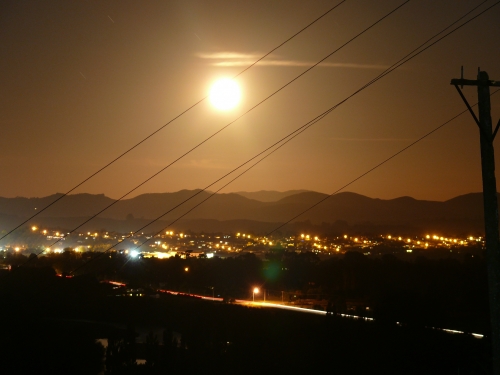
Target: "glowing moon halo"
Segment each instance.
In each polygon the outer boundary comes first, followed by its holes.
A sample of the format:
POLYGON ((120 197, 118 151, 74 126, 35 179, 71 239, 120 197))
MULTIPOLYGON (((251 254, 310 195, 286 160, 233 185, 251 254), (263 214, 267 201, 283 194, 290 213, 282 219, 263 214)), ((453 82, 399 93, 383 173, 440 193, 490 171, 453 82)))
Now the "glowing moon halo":
POLYGON ((215 82, 211 88, 209 96, 210 101, 214 107, 220 110, 229 110, 235 107, 239 103, 241 96, 241 92, 238 84, 234 81, 228 78, 224 78, 215 82))

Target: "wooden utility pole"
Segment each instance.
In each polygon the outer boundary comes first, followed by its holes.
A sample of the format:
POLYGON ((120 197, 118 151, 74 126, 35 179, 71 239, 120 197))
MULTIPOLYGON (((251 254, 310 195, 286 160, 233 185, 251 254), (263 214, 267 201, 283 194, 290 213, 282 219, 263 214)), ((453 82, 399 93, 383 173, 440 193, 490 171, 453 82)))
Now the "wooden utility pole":
POLYGON ((467 80, 463 78, 463 67, 461 79, 452 79, 451 83, 456 88, 479 127, 480 136, 484 214, 485 226, 485 240, 487 256, 487 262, 489 293, 492 351, 493 375, 500 375, 500 242, 498 209, 493 142, 500 125, 500 120, 493 131, 492 126, 490 96, 490 86, 500 87, 500 82, 489 80, 487 72, 478 70, 477 80, 467 80), (459 86, 477 86, 478 97, 479 120, 476 116, 463 94, 459 86))

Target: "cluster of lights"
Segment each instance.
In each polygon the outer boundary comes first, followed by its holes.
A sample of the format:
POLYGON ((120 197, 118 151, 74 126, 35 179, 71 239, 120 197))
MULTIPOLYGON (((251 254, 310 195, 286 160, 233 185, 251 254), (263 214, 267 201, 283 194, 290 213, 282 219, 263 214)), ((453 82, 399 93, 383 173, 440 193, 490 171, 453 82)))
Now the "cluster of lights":
MULTIPOLYGON (((34 224, 31 228, 32 231, 35 232, 39 231, 39 228, 35 225, 34 224)), ((42 235, 47 235, 48 231, 45 229, 43 230, 41 230, 40 233, 44 234, 42 235)), ((56 237, 63 236, 65 235, 58 233, 60 232, 56 232, 55 235, 56 237)))

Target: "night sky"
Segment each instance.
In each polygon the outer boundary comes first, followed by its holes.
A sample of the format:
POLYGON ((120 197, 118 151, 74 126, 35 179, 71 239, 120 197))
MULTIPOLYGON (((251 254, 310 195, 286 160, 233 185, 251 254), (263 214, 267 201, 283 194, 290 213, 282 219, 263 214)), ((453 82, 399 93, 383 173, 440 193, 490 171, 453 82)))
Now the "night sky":
MULTIPOLYGON (((220 77, 232 77, 340 1, 255 0, 111 1, 48 1, 4 1, 0 7, 0 197, 40 197, 68 190, 208 94, 211 84, 220 77)), ((475 79, 479 65, 493 79, 500 80, 500 4, 353 98, 221 192, 304 189, 331 193, 466 108, 449 80, 460 77, 460 65, 464 66, 465 78, 475 79)), ((132 194, 202 188, 354 92, 399 59, 482 1, 448 0, 413 0, 343 49, 132 194)), ((233 111, 220 112, 206 100, 76 191, 119 197, 266 97, 404 1, 349 0, 293 40, 236 79, 242 90, 242 101, 233 111)), ((406 152, 349 187, 348 191, 385 199, 405 196, 433 200, 444 200, 481 189, 478 129, 468 112, 406 152)), ((500 117, 500 93, 492 97, 492 114, 494 126, 500 117)), ((464 92, 471 104, 477 102, 476 88, 464 87, 464 92)), ((496 3, 486 0, 480 10, 496 3)))

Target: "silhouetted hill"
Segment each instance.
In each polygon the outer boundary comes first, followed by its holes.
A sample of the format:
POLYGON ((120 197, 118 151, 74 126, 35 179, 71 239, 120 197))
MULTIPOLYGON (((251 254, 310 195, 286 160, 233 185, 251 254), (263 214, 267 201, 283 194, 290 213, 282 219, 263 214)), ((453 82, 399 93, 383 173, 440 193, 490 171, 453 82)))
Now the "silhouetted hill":
MULTIPOLYGON (((145 194, 118 202, 84 228, 103 228, 111 230, 135 230, 146 224, 152 219, 159 218, 159 222, 146 230, 160 229, 192 209, 180 222, 189 223, 201 230, 238 226, 247 221, 257 227, 269 227, 261 223, 283 223, 302 212, 307 211, 294 221, 309 221, 313 224, 345 222, 349 225, 374 226, 405 226, 427 230, 444 230, 458 232, 482 232, 483 224, 482 193, 473 193, 453 198, 444 202, 420 200, 409 197, 402 197, 386 200, 367 197, 356 193, 344 192, 330 197, 312 209, 310 207, 328 196, 322 193, 307 191, 286 196, 276 201, 265 202, 245 197, 239 193, 217 194, 207 200, 212 193, 195 190, 184 190, 172 193, 145 194), (205 200, 204 204, 194 207, 205 200)), ((64 198, 45 211, 32 221, 48 225, 71 228, 115 201, 103 195, 75 194, 64 198)), ((34 213, 58 198, 60 193, 48 197, 38 198, 0 198, 0 230, 11 228, 34 213)), ((278 192, 266 192, 268 198, 278 192)))

